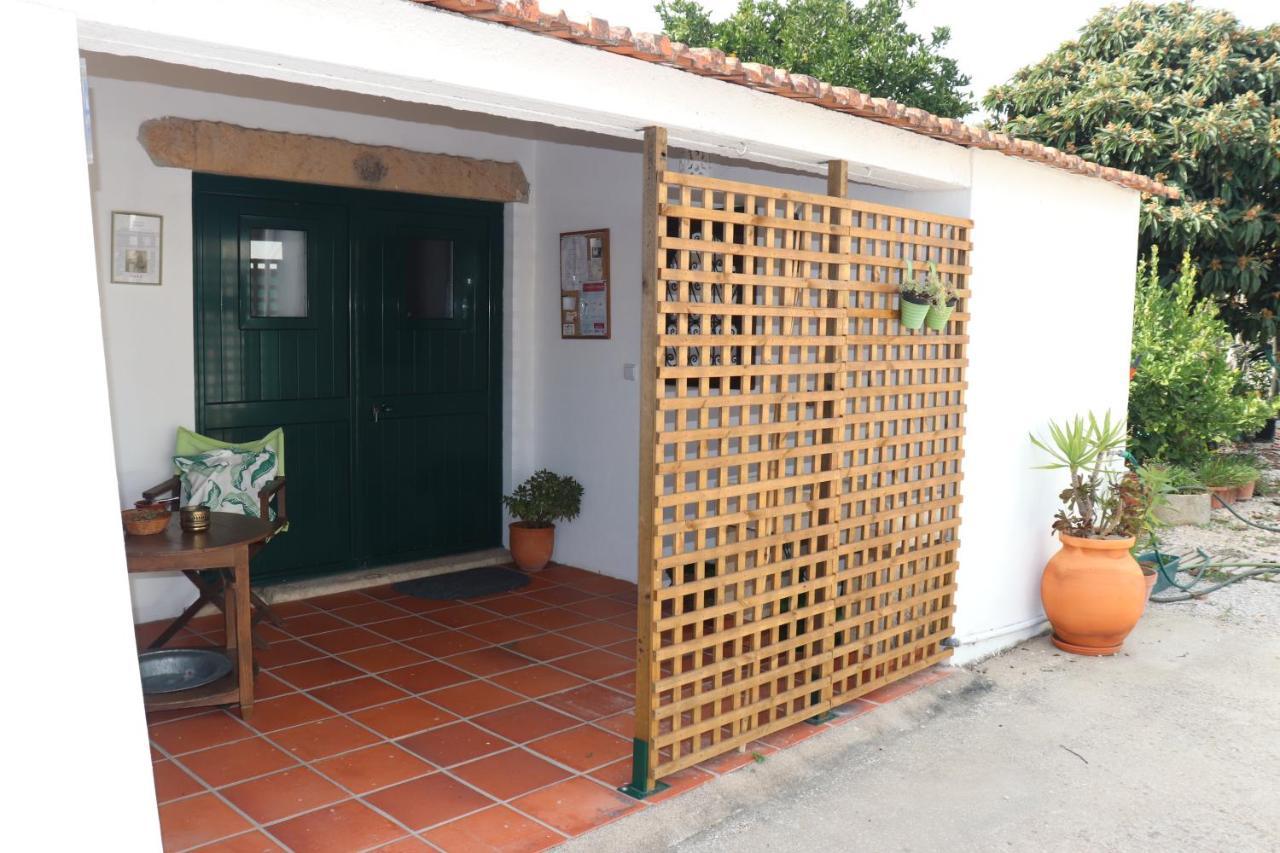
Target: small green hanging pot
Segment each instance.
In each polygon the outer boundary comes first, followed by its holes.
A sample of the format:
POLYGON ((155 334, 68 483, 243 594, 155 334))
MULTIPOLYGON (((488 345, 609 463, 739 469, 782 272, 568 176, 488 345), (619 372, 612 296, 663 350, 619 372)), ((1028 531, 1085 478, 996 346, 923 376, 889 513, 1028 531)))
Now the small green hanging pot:
POLYGON ((900 326, 905 329, 920 329, 931 309, 927 297, 918 297, 913 294, 901 293, 900 298, 900 326), (925 302, 918 302, 914 299, 925 299, 925 302))
POLYGON ((937 331, 943 331, 955 309, 956 301, 954 299, 945 305, 939 305, 932 303, 928 306, 925 324, 931 329, 937 331))

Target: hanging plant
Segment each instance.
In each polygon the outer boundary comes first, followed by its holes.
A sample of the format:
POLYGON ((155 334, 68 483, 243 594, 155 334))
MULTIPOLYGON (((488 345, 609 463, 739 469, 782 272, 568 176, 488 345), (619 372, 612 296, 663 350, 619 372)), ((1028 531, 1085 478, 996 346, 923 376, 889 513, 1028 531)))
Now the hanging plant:
POLYGON ((956 294, 956 288, 953 280, 945 279, 938 273, 936 264, 930 261, 928 277, 929 296, 930 300, 925 323, 929 328, 938 331, 944 331, 958 301, 956 294))
POLYGON ((929 312, 931 297, 929 280, 917 278, 911 258, 906 260, 906 270, 899 284, 899 294, 900 324, 903 329, 920 329, 924 323, 929 312))

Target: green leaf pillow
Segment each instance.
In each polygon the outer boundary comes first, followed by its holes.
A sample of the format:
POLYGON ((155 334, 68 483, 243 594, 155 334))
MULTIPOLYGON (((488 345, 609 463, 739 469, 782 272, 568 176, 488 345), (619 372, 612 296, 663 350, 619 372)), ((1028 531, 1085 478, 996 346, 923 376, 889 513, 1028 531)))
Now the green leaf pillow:
POLYGON ((174 465, 181 476, 181 505, 203 505, 215 512, 226 512, 255 517, 260 517, 259 491, 277 475, 277 456, 271 448, 264 448, 257 451, 239 451, 228 449, 217 449, 192 455, 179 455, 174 457, 174 465))
POLYGON ((275 452, 277 459, 277 473, 281 476, 286 475, 283 428, 276 428, 259 440, 242 442, 226 442, 206 436, 178 426, 175 444, 175 455, 188 457, 218 449, 227 449, 244 452, 251 451, 259 451, 269 448, 275 452))

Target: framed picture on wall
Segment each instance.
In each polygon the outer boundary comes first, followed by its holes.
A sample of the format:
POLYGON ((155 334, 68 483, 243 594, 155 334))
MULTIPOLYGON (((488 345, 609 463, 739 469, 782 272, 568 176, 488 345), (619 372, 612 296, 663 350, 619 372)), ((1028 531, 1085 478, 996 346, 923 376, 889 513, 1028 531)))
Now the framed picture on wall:
POLYGON ((162 217, 158 215, 112 211, 112 238, 111 281, 115 283, 161 285, 162 217))

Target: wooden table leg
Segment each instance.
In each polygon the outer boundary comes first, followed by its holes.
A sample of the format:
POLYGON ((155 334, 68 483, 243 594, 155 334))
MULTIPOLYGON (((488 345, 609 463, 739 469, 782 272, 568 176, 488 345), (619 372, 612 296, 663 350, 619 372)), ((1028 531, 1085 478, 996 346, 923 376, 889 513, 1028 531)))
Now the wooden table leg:
MULTIPOLYGON (((239 697, 242 718, 247 720, 252 716, 254 677, 252 655, 253 650, 248 547, 237 548, 234 572, 234 592, 233 599, 228 600, 227 614, 235 612, 235 639, 238 669, 239 697)), ((227 635, 230 642, 231 633, 227 635)))

